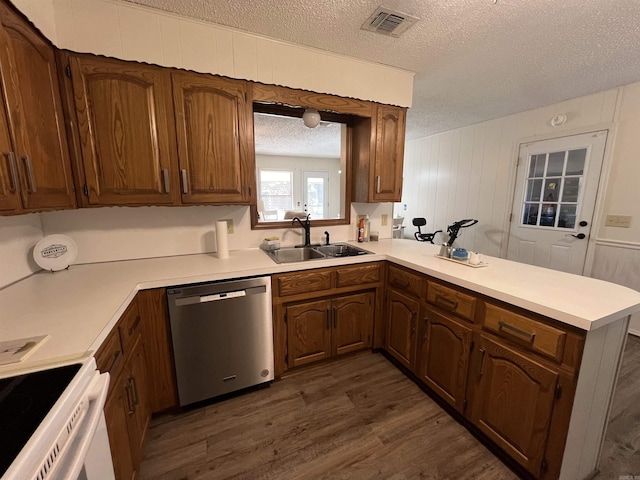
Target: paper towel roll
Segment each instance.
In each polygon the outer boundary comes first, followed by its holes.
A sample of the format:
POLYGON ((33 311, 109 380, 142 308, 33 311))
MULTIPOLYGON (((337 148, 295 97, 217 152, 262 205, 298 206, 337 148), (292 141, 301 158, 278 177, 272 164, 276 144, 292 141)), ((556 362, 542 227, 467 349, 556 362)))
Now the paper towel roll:
POLYGON ((216 232, 217 256, 219 258, 229 258, 228 240, 228 236, 227 223, 225 219, 220 221, 216 221, 216 226, 215 224, 216 232))

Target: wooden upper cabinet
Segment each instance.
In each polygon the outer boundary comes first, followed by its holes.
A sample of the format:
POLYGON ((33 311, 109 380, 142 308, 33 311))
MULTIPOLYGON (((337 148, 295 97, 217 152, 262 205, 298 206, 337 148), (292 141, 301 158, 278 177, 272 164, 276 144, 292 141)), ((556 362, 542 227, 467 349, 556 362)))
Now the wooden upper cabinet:
POLYGON ((69 60, 81 159, 79 166, 83 172, 79 180, 85 182, 85 200, 88 205, 140 205, 179 204, 179 189, 171 94, 170 73, 165 69, 132 62, 128 62, 87 55, 70 55, 69 60))
POLYGON ((70 208, 75 208, 75 198, 55 58, 54 47, 37 32, 34 27, 4 3, 0 3, 0 63, 6 114, 4 120, 9 129, 1 125, 3 164, 0 209, 5 210, 12 204, 14 213, 70 208), (20 191, 20 200, 7 198, 7 190, 13 195, 20 191))
POLYGON ((199 74, 183 73, 174 73, 172 77, 181 182, 182 203, 198 203, 249 204, 255 182, 253 155, 253 119, 251 102, 247 102, 247 83, 239 80, 232 80, 199 74))
POLYGON ((397 202, 401 201, 404 145, 406 124, 406 110, 398 107, 383 105, 378 105, 376 116, 376 140, 373 167, 371 172, 372 188, 370 188, 370 201, 377 202, 397 202))
POLYGON ((0 184, 0 213, 13 213, 19 211, 19 180, 17 172, 17 167, 14 150, 11 142, 10 133, 6 112, 4 106, 0 105, 0 184))
POLYGON ((541 472, 550 421, 554 407, 558 374, 537 362, 530 359, 507 346, 482 334, 479 338, 478 346, 469 380, 473 389, 470 418, 475 425, 514 459, 537 477, 541 472))

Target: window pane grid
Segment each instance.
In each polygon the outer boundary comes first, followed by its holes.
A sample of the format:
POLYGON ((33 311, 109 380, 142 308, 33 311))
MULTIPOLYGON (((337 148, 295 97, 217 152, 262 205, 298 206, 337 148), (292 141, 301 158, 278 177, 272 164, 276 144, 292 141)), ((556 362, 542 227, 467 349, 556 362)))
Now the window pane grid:
POLYGON ((586 149, 535 154, 529 157, 529 165, 522 211, 521 224, 549 228, 564 228, 571 229, 575 228, 581 182, 584 171, 584 164, 586 156, 586 149))

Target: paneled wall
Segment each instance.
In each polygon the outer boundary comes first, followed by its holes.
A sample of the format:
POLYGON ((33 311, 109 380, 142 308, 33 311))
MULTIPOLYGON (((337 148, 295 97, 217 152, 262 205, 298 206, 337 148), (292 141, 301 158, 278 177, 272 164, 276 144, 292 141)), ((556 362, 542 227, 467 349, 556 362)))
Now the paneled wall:
POLYGON ((413 73, 404 70, 280 41, 230 28, 186 18, 126 2, 111 0, 13 0, 14 4, 30 18, 58 47, 80 52, 85 52, 220 75, 374 101, 402 106, 411 106, 413 87, 413 73))
MULTIPOLYGON (((519 144, 528 141, 557 137, 605 128, 610 128, 603 172, 603 187, 600 191, 595 221, 596 228, 591 232, 590 247, 593 253, 592 276, 640 290, 638 265, 640 253, 640 203, 639 199, 640 163, 638 155, 640 147, 640 82, 619 88, 516 114, 408 142, 405 152, 403 200, 394 207, 395 213, 405 217, 405 236, 411 237, 416 228, 411 225, 411 217, 427 217, 427 232, 445 228, 448 223, 464 218, 478 218, 479 224, 465 231, 458 242, 461 246, 493 256, 505 256, 508 236, 508 217, 512 201, 515 166, 519 144), (631 215, 631 228, 604 227, 604 219, 607 214, 631 215), (568 116, 566 124, 555 128, 550 125, 550 119, 561 112, 568 116)), ((633 318, 631 329, 640 334, 640 318, 633 318)))

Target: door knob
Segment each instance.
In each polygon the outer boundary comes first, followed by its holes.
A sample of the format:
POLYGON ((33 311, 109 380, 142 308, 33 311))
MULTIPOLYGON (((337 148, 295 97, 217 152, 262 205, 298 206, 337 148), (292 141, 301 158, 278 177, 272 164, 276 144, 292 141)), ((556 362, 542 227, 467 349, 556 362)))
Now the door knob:
POLYGON ((566 234, 566 236, 571 236, 581 240, 587 237, 586 236, 584 233, 579 233, 577 234, 566 234))

